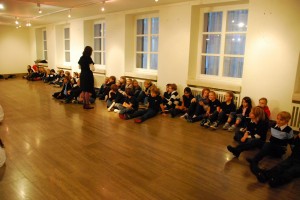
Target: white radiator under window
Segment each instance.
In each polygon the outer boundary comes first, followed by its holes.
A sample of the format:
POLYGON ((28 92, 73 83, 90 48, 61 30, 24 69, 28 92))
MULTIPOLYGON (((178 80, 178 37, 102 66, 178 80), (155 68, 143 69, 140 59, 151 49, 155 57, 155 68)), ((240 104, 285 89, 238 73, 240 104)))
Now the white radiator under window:
MULTIPOLYGON (((212 90, 210 91, 215 91, 217 95, 217 99, 221 102, 223 102, 225 99, 225 95, 226 91, 224 90, 220 90, 214 89, 216 90, 212 90)), ((192 94, 195 96, 200 95, 201 97, 202 93, 203 88, 197 87, 190 87, 192 91, 192 94)), ((237 108, 240 104, 240 94, 238 93, 234 93, 234 102, 237 106, 237 108)))
POLYGON ((290 121, 290 125, 293 129, 298 130, 299 130, 300 126, 300 103, 296 104, 298 103, 292 103, 292 114, 291 112, 292 117, 290 121))
POLYGON ((94 74, 94 87, 96 88, 100 88, 103 83, 104 83, 106 75, 105 77, 105 74, 95 73, 94 74))

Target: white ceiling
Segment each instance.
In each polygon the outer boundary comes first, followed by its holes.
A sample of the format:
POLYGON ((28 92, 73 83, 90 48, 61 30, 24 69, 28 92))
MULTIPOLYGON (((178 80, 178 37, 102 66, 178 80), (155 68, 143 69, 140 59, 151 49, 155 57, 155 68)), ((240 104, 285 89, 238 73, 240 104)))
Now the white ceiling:
POLYGON ((160 5, 190 1, 191 0, 160 0, 156 3, 155 0, 0 0, 0 3, 4 4, 4 8, 2 11, 0 8, 0 25, 9 25, 16 26, 14 23, 17 17, 23 27, 29 20, 33 26, 43 25, 68 20, 68 15, 70 11, 71 14, 71 19, 80 18, 102 14, 101 7, 105 7, 104 13, 109 13, 121 11, 155 6, 160 5), (42 11, 41 15, 38 12, 38 3, 42 11))

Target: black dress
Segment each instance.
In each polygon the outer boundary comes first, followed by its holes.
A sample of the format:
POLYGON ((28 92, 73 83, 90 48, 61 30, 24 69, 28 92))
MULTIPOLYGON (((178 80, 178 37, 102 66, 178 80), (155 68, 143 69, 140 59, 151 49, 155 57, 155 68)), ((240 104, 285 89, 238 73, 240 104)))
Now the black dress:
POLYGON ((90 69, 89 65, 92 64, 94 64, 93 59, 92 61, 91 57, 83 56, 82 55, 80 59, 78 62, 81 68, 80 81, 80 86, 82 91, 84 92, 88 92, 92 93, 94 90, 94 82, 93 73, 90 69))

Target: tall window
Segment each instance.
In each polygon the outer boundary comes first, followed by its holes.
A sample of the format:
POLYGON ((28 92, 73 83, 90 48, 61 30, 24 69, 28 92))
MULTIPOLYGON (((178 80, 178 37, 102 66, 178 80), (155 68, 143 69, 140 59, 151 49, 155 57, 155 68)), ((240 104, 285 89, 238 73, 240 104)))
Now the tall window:
POLYGON ((105 53, 105 37, 106 32, 105 23, 103 22, 98 22, 94 24, 94 52, 93 50, 94 56, 94 63, 98 65, 104 65, 106 64, 105 53))
POLYGON ((47 60, 48 59, 47 50, 47 39, 46 30, 44 30, 42 31, 43 35, 43 51, 44 59, 47 60))
POLYGON ((157 70, 158 68, 158 52, 159 30, 159 18, 155 16, 153 17, 138 18, 136 21, 136 68, 138 69, 153 70, 157 70))
POLYGON ((247 25, 248 21, 248 10, 244 9, 239 10, 227 10, 212 12, 202 12, 203 20, 203 24, 200 39, 202 45, 201 50, 199 61, 200 69, 200 74, 217 76, 226 77, 238 78, 242 78, 243 69, 246 38, 247 25))
POLYGON ((67 63, 71 62, 70 61, 70 28, 64 28, 64 61, 67 63))

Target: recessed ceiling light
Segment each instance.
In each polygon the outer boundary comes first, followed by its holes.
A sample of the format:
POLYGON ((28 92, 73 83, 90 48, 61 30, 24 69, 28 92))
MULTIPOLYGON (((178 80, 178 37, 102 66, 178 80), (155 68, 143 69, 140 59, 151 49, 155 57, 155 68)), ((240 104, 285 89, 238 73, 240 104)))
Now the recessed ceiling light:
POLYGON ((0 9, 4 9, 4 5, 2 4, 0 4, 0 9))

